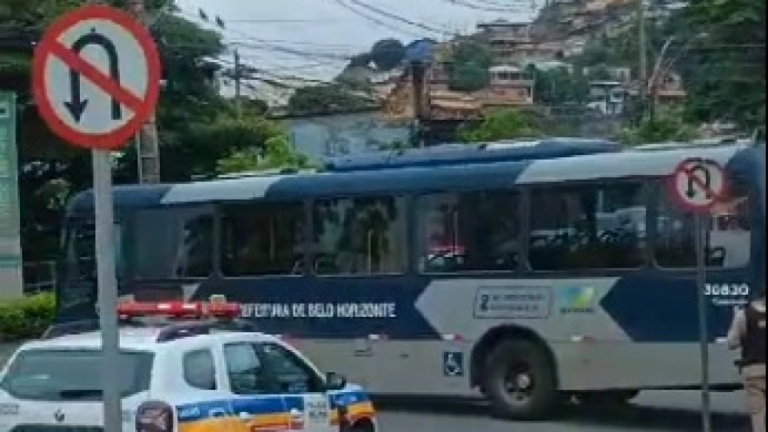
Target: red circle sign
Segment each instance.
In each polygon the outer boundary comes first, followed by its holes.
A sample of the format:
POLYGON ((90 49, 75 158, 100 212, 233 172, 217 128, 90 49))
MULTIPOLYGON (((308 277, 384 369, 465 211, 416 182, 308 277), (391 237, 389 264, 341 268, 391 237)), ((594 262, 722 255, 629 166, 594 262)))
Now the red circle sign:
POLYGON ((109 150, 124 146, 151 115, 157 104, 161 75, 159 54, 149 32, 127 13, 106 6, 89 5, 67 14, 51 25, 36 48, 33 61, 33 93, 40 114, 52 131, 73 145, 95 149, 109 150))
POLYGON ((706 212, 714 205, 725 198, 727 187, 726 177, 722 166, 715 161, 706 159, 689 158, 683 161, 677 166, 669 181, 669 192, 678 206, 686 210, 699 213, 706 212))

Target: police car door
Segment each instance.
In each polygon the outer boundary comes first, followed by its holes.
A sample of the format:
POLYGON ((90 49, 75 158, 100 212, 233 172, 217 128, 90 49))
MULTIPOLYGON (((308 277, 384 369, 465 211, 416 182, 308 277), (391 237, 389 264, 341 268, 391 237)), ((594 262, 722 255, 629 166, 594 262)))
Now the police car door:
POLYGON ((265 369, 263 355, 260 348, 256 343, 246 342, 224 343, 223 350, 230 396, 230 411, 240 425, 236 430, 259 431, 270 431, 303 430, 300 428, 294 428, 282 394, 265 369))
POLYGON ((293 430, 302 430, 308 432, 335 432, 332 422, 329 400, 324 381, 311 366, 288 349, 276 343, 265 342, 260 344, 262 356, 271 376, 276 380, 284 397, 286 408, 290 414, 293 430))

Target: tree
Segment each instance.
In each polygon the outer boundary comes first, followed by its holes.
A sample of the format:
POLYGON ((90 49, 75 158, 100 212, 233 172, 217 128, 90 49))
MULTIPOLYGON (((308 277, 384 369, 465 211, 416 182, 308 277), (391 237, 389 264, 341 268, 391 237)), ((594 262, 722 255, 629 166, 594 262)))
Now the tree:
MULTIPOLYGON (((185 181, 198 174, 208 175, 216 172, 217 160, 244 149, 260 149, 269 145, 270 140, 285 133, 278 125, 259 116, 259 102, 244 104, 243 120, 236 120, 233 104, 219 95, 216 73, 218 67, 208 59, 222 54, 224 50, 220 35, 203 29, 180 17, 166 13, 161 16, 152 32, 161 54, 165 83, 157 110, 163 181, 185 181)), ((19 148, 21 171, 20 181, 22 236, 25 260, 43 260, 55 257, 65 201, 73 194, 91 185, 90 153, 65 145, 45 127, 30 101, 29 66, 32 54, 30 41, 36 40, 48 24, 66 11, 85 2, 81 0, 0 0, 0 89, 16 91, 20 96, 20 137, 19 148)), ((116 159, 115 182, 136 182, 136 155, 133 146, 128 146, 116 159)), ((152 14, 159 6, 167 4, 166 0, 154 0, 148 6, 152 14)))
POLYGON ((292 169, 298 170, 312 167, 307 157, 297 153, 291 149, 287 135, 281 134, 270 138, 266 140, 263 147, 257 150, 252 148, 236 151, 217 161, 216 172, 220 174, 228 174, 241 172, 292 169))
POLYGON ((531 114, 521 111, 509 109, 501 109, 489 113, 478 126, 474 127, 462 128, 459 132, 460 139, 465 142, 489 142, 512 139, 534 137, 540 135, 540 127, 538 123, 531 114))
POLYGON ((469 40, 460 42, 456 47, 453 52, 448 70, 449 80, 449 85, 452 90, 470 92, 480 90, 487 86, 490 78, 489 71, 493 59, 491 51, 487 45, 476 41, 469 40))
POLYGON ((468 62, 454 65, 451 69, 450 80, 450 86, 452 90, 467 92, 472 92, 480 90, 487 86, 490 78, 488 68, 485 66, 476 62, 468 62))
POLYGON ((383 39, 374 44, 370 52, 370 59, 377 68, 382 71, 389 71, 400 65, 405 56, 406 50, 402 42, 396 39, 383 39))
POLYGON ((293 113, 308 114, 353 111, 373 106, 373 102, 365 96, 347 90, 344 86, 337 84, 326 84, 301 88, 296 90, 289 100, 288 104, 289 110, 293 113))
POLYGON ((661 143, 673 141, 678 142, 685 142, 694 139, 696 135, 695 129, 684 122, 681 113, 672 111, 673 112, 661 113, 653 119, 643 119, 637 127, 626 129, 619 134, 618 140, 624 144, 630 146, 642 144, 648 144, 661 143))
POLYGON ((588 80, 580 73, 572 73, 564 68, 559 68, 541 71, 536 69, 534 65, 527 69, 535 79, 534 90, 536 102, 548 105, 562 105, 572 103, 581 103, 586 101, 589 90, 588 80))
POLYGON ((761 124, 761 117, 766 101, 766 54, 765 50, 766 34, 766 2, 743 0, 703 0, 694 2, 679 13, 670 29, 686 48, 678 50, 682 58, 676 63, 682 73, 688 89, 687 114, 690 119, 698 121, 731 121, 749 129, 761 124))

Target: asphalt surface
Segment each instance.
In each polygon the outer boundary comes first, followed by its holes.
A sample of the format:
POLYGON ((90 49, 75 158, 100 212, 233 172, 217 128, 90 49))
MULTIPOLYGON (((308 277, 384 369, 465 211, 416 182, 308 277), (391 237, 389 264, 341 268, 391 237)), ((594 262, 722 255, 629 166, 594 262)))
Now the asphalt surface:
MULTIPOLYGON (((702 425, 699 392, 648 392, 642 394, 630 405, 618 408, 595 407, 589 408, 575 406, 567 407, 553 421, 532 423, 497 420, 489 417, 485 406, 479 403, 453 402, 379 401, 381 432, 583 432, 608 432, 631 431, 666 432, 702 432, 702 425)), ((712 432, 750 432, 747 416, 743 408, 744 402, 743 393, 714 393, 712 397, 712 432)))
MULTIPOLYGON (((532 423, 503 421, 489 417, 487 409, 483 404, 464 401, 412 400, 377 400, 376 404, 379 411, 381 432, 606 432, 640 431, 653 432, 702 432, 699 392, 645 392, 629 405, 617 408, 566 406, 553 421, 532 423)), ((712 432, 750 432, 748 421, 744 408, 745 404, 743 393, 712 393, 712 432)), ((12 352, 13 346, 0 345, 0 366, 4 363, 5 357, 12 352)))
MULTIPOLYGON (((640 395, 632 404, 617 408, 568 406, 552 421, 535 423, 506 421, 490 418, 484 405, 478 403, 437 401, 422 402, 410 401, 382 401, 378 403, 381 414, 380 424, 382 432, 593 432, 641 431, 656 432, 702 432, 700 396, 699 392, 647 392, 640 395)), ((744 410, 744 397, 742 393, 713 393, 712 398, 712 432, 749 432, 749 422, 744 410)))

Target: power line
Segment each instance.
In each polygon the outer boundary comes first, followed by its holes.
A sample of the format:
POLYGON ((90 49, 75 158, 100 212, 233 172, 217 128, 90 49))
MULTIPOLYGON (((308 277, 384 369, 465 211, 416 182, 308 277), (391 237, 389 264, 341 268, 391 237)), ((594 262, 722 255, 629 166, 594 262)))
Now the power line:
POLYGON ((375 13, 389 18, 424 30, 443 35, 452 35, 452 33, 418 22, 414 21, 392 13, 377 7, 368 4, 360 0, 349 0, 351 3, 375 13))
MULTIPOLYGON (((518 13, 525 12, 521 7, 506 6, 493 3, 485 3, 478 0, 479 4, 475 4, 465 0, 442 0, 448 3, 468 8, 473 10, 485 12, 518 13)), ((535 10, 535 5, 531 8, 535 10)))
POLYGON ((381 20, 371 15, 354 8, 350 5, 346 3, 342 0, 334 0, 336 4, 358 16, 363 18, 380 26, 380 27, 388 29, 409 36, 418 38, 422 38, 423 35, 412 32, 411 31, 399 28, 391 24, 381 20))
POLYGON ((332 20, 316 18, 314 19, 266 19, 238 18, 232 19, 228 18, 223 20, 224 22, 229 23, 236 23, 259 24, 291 24, 295 23, 299 24, 314 23, 322 22, 327 23, 334 22, 338 22, 338 20, 332 20))

